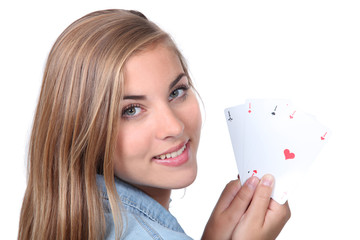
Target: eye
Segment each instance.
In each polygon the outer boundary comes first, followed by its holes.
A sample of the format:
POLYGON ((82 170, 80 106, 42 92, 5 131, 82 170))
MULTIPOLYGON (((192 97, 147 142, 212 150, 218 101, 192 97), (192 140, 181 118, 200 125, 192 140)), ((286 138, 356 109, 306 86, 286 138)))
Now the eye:
POLYGON ((142 109, 141 109, 140 105, 135 104, 137 105, 132 104, 132 105, 125 107, 123 111, 122 112, 122 116, 125 118, 129 118, 137 116, 140 112, 141 114, 142 109))
POLYGON ((168 101, 171 101, 177 98, 185 97, 188 89, 189 89, 189 87, 185 85, 184 85, 182 86, 181 86, 177 88, 173 91, 170 94, 168 99, 170 100, 168 101))

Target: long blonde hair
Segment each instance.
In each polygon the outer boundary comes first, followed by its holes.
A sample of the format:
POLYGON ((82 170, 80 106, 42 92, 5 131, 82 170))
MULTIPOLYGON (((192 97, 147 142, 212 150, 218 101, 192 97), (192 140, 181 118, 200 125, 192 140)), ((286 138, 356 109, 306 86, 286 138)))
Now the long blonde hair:
POLYGON ((119 204, 114 182, 113 157, 117 120, 120 116, 120 105, 124 81, 123 76, 123 67, 129 57, 154 43, 163 42, 169 45, 178 55, 185 71, 188 74, 184 59, 169 36, 139 12, 122 10, 105 10, 91 13, 74 22, 60 35, 50 52, 45 69, 41 91, 34 119, 29 147, 28 164, 28 181, 21 212, 18 239, 103 239, 106 229, 104 214, 100 195, 96 182, 96 174, 103 174, 114 219, 116 232, 119 238, 122 229, 122 223, 119 204))

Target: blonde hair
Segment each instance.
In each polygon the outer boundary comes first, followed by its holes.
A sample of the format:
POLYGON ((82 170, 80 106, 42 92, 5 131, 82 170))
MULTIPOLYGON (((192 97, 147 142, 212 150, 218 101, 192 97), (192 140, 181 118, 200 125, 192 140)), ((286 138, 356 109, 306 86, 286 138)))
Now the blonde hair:
POLYGON ((113 155, 116 136, 117 120, 120 116, 120 105, 124 81, 122 68, 129 57, 155 43, 166 43, 177 53, 187 76, 188 72, 184 59, 169 36, 139 12, 122 10, 105 10, 91 13, 74 22, 60 35, 50 52, 45 69, 41 91, 34 119, 29 147, 28 164, 28 181, 21 212, 18 239, 99 239, 104 237, 106 226, 102 202, 96 182, 96 174, 103 174, 113 215, 118 239, 122 230, 122 223, 118 196, 114 184, 113 155))

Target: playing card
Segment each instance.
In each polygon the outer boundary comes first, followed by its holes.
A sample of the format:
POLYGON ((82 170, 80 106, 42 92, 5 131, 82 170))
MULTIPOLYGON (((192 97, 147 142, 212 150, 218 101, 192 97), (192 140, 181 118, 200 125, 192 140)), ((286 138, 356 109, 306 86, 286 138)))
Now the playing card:
POLYGON ((261 169, 257 169, 252 166, 254 162, 258 165, 266 165, 269 161, 270 155, 264 155, 264 151, 273 140, 277 138, 277 134, 272 134, 272 139, 268 131, 272 131, 274 124, 281 124, 281 122, 286 121, 291 104, 290 100, 276 99, 251 99, 246 101, 245 105, 249 108, 245 115, 244 124, 244 162, 243 166, 245 169, 244 181, 253 175, 262 176, 261 169), (269 156, 266 158, 263 156, 269 156))
POLYGON ((251 99, 240 107, 227 109, 225 112, 235 113, 237 117, 242 117, 242 120, 228 121, 229 132, 231 137, 235 156, 238 166, 241 179, 243 183, 250 177, 254 175, 260 178, 267 173, 274 175, 276 181, 272 197, 275 200, 280 203, 286 202, 290 193, 301 179, 312 162, 314 160, 329 136, 329 130, 318 122, 315 117, 298 110, 287 100, 265 100, 251 99))
POLYGON ((229 133, 231 140, 234 154, 236 161, 237 166, 239 175, 240 175, 240 179, 243 179, 245 172, 243 155, 244 153, 243 149, 244 145, 244 128, 243 123, 245 115, 245 106, 243 105, 239 105, 232 107, 228 108, 224 111, 227 122, 229 133))

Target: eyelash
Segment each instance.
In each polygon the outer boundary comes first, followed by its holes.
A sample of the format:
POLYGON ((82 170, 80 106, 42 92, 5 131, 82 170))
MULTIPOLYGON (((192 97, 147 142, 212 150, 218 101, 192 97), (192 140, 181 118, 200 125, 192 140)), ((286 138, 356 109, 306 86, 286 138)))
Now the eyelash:
POLYGON ((173 99, 172 99, 171 100, 169 95, 169 101, 170 101, 174 100, 175 98, 179 98, 186 97, 187 95, 187 90, 189 89, 189 85, 183 84, 181 85, 179 85, 175 90, 171 91, 170 95, 172 94, 176 91, 181 90, 185 91, 184 92, 183 95, 179 96, 177 96, 173 99))
POLYGON ((122 110, 122 116, 125 118, 129 118, 133 117, 129 115, 126 115, 126 112, 130 110, 130 109, 141 108, 141 105, 139 104, 131 104, 127 106, 122 110))

